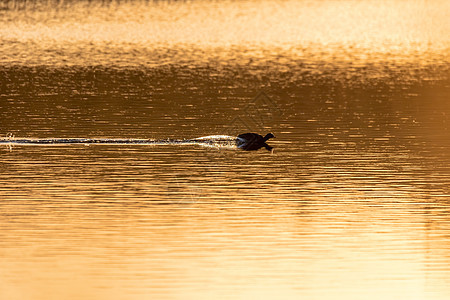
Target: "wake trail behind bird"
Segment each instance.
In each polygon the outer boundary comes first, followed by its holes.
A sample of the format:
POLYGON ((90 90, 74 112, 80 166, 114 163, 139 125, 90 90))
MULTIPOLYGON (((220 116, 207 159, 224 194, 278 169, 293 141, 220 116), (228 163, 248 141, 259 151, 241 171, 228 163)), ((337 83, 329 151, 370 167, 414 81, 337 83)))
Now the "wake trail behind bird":
POLYGON ((119 139, 111 138, 41 138, 17 138, 9 136, 0 140, 0 144, 9 145, 49 146, 56 146, 74 144, 82 144, 89 145, 93 144, 100 145, 188 145, 190 144, 204 146, 218 148, 237 149, 236 137, 225 135, 211 135, 189 139, 131 139, 117 138, 119 139))

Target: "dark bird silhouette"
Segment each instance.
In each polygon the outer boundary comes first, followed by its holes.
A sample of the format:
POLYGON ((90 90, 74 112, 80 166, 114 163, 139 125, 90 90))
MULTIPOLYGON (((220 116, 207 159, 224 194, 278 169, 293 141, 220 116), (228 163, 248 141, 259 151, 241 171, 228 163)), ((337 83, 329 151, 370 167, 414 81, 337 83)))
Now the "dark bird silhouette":
POLYGON ((269 133, 264 137, 258 134, 254 133, 245 133, 238 135, 238 136, 236 140, 237 146, 242 149, 245 150, 249 151, 253 150, 257 150, 263 147, 267 149, 268 151, 272 151, 273 147, 269 146, 266 142, 268 139, 276 137, 271 133, 269 133))

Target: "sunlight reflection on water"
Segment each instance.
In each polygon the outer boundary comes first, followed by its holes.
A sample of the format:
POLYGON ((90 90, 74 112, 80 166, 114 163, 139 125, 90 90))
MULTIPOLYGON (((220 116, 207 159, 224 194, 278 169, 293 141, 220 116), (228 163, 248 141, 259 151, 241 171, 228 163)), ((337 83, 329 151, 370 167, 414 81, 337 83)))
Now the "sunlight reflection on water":
POLYGON ((213 135, 235 135, 249 131, 275 133, 273 154, 267 151, 252 152, 185 145, 62 145, 58 147, 0 146, 0 299, 9 299, 251 299, 448 299, 450 211, 449 98, 449 1, 120 1, 65 1, 59 5, 46 5, 55 1, 26 1, 26 7, 15 0, 0 8, 0 135, 24 138, 182 139, 213 135))
POLYGON ((358 1, 270 1, 228 1, 160 2, 134 1, 118 4, 112 0, 112 5, 102 5, 100 1, 69 2, 59 9, 50 8, 1 11, 0 32, 2 55, 0 62, 20 64, 47 64, 76 65, 83 64, 148 65, 161 65, 167 63, 180 63, 190 58, 195 62, 214 60, 235 60, 241 56, 251 60, 268 59, 282 55, 282 59, 305 58, 321 61, 352 61, 365 63, 389 59, 414 61, 422 63, 439 63, 444 58, 448 59, 450 22, 447 13, 450 9, 448 1, 358 1), (234 47, 235 51, 229 51, 230 47, 234 47))

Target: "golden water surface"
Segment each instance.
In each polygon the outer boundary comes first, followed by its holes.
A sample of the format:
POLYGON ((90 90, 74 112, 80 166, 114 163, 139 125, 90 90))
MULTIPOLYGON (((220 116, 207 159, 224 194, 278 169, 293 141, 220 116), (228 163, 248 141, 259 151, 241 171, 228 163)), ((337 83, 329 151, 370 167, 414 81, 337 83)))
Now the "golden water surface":
POLYGON ((0 135, 5 138, 124 138, 185 139, 218 134, 235 135, 250 131, 264 134, 272 131, 276 137, 268 142, 276 149, 272 154, 264 149, 254 152, 189 145, 90 145, 31 146, 0 144, 0 299, 346 299, 424 299, 441 300, 450 299, 450 138, 449 127, 450 105, 450 2, 445 0, 425 1, 364 1, 336 0, 314 1, 224 1, 4 0, 0 6, 0 135))

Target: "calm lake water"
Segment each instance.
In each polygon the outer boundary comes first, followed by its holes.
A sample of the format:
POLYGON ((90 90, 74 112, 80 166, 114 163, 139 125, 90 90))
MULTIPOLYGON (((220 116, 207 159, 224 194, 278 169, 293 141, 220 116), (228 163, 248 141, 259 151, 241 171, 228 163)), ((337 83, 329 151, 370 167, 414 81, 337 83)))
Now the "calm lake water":
POLYGON ((5 0, 0 5, 0 134, 3 140, 17 138, 119 138, 186 139, 212 135, 237 135, 244 132, 273 133, 277 137, 268 142, 276 151, 259 150, 255 152, 191 145, 67 145, 53 146, 0 144, 0 299, 363 299, 450 299, 450 261, 450 34, 450 1, 211 1, 105 1, 5 0))

